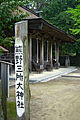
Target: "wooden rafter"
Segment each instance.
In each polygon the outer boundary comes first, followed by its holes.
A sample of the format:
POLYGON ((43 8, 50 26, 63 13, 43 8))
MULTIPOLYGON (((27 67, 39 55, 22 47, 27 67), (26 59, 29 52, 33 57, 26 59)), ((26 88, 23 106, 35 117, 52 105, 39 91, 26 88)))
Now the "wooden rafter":
POLYGON ((29 23, 29 32, 34 31, 36 32, 39 31, 39 34, 46 34, 47 38, 49 35, 49 39, 50 37, 53 38, 55 37, 58 41, 59 40, 63 42, 74 42, 77 40, 63 31, 57 28, 46 21, 44 19, 40 18, 35 18, 37 19, 33 18, 35 19, 28 19, 29 23))

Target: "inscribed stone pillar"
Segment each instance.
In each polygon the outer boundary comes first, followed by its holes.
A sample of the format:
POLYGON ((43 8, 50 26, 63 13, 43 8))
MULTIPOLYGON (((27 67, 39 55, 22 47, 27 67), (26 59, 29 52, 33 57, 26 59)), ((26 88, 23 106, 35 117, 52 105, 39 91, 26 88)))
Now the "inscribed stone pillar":
POLYGON ((56 63, 55 64, 56 68, 59 68, 60 65, 59 60, 59 42, 56 42, 55 45, 55 55, 56 63))
POLYGON ((29 77, 28 62, 28 53, 29 55, 28 48, 28 21, 26 20, 27 21, 22 21, 15 24, 15 70, 16 86, 16 104, 17 114, 18 120, 30 120, 30 94, 29 81, 29 77), (18 98, 18 94, 22 94, 19 96, 18 98))

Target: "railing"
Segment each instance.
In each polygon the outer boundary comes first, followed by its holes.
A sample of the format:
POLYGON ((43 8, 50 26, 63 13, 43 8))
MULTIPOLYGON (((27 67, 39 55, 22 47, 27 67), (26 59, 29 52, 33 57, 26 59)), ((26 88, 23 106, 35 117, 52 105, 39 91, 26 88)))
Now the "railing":
POLYGON ((0 60, 9 61, 14 61, 14 53, 0 53, 0 60))

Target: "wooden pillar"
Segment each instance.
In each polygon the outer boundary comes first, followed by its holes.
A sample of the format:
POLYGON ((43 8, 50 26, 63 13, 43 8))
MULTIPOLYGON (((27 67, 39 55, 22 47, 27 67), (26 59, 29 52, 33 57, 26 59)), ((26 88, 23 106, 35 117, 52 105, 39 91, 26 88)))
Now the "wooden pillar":
POLYGON ((1 80, 0 81, 0 120, 3 120, 4 119, 3 115, 2 104, 1 99, 2 95, 2 91, 1 80))
POLYGON ((39 41, 37 37, 37 63, 39 63, 39 41))
POLYGON ((2 99, 1 101, 2 94, 2 91, 1 80, 0 81, 0 120, 4 120, 3 112, 2 107, 2 101, 1 103, 2 99))
POLYGON ((18 120, 30 120, 30 96, 29 81, 29 76, 28 61, 28 52, 29 54, 28 49, 28 21, 26 20, 27 21, 22 21, 15 24, 15 70, 16 86, 16 105, 18 120))
POLYGON ((30 35, 29 46, 29 56, 30 68, 30 73, 32 70, 32 37, 30 35))
POLYGON ((53 67, 52 55, 52 40, 50 43, 50 59, 51 67, 53 67))
POLYGON ((0 120, 7 120, 7 99, 9 96, 9 65, 13 65, 12 64, 4 61, 0 61, 1 65, 1 74, 0 87, 0 120))
POLYGON ((2 105, 3 115, 4 120, 7 120, 7 92, 5 91, 7 91, 6 87, 7 89, 6 81, 7 83, 7 78, 6 80, 7 74, 7 65, 2 63, 1 64, 1 85, 2 91, 2 95, 1 99, 2 97, 1 101, 2 105))
POLYGON ((48 45, 49 47, 48 39, 47 41, 47 63, 48 61, 48 45))
POLYGON ((40 65, 43 70, 44 67, 44 43, 43 38, 40 43, 40 65))
POLYGON ((59 60, 59 44, 58 40, 55 44, 55 55, 56 63, 55 64, 56 68, 59 68, 60 65, 59 60))

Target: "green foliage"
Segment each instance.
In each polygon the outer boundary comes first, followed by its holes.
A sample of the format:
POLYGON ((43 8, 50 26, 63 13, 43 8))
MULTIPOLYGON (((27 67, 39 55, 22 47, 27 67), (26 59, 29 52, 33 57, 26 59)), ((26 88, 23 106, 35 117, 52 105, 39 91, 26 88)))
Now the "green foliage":
POLYGON ((64 55, 69 54, 73 56, 74 54, 75 56, 75 51, 76 53, 75 48, 75 43, 70 44, 72 43, 64 43, 64 44, 60 46, 61 56, 64 55))
POLYGON ((71 29, 71 26, 69 30, 73 33, 72 34, 77 38, 77 40, 74 46, 75 49, 77 54, 79 55, 80 53, 80 0, 79 0, 77 4, 76 8, 69 8, 68 11, 65 11, 69 14, 71 14, 71 18, 74 20, 74 25, 71 29))
MULTIPOLYGON (((66 33, 71 34, 73 33, 71 31, 70 28, 72 29, 75 23, 76 22, 72 19, 74 18, 71 18, 71 14, 66 13, 66 10, 68 10, 68 8, 75 8, 76 4, 76 0, 45 0, 47 1, 43 0, 33 0, 36 2, 40 5, 42 4, 42 8, 41 6, 39 10, 42 10, 43 11, 42 15, 44 19, 45 19, 50 23, 51 23, 60 29, 65 31, 66 33)), ((62 55, 63 54, 65 54, 70 52, 74 54, 76 51, 75 46, 77 45, 73 44, 71 44, 65 43, 67 44, 63 44, 62 47, 61 51, 63 51, 62 55)))
POLYGON ((71 34, 71 31, 69 29, 71 26, 71 29, 74 24, 74 20, 70 17, 70 14, 68 14, 65 12, 69 7, 74 8, 75 8, 76 4, 76 0, 31 0, 33 5, 33 7, 34 7, 38 10, 42 10, 43 11, 42 15, 45 20, 46 18, 46 20, 62 30, 63 30, 68 33, 71 34))
POLYGON ((0 2, 0 45, 5 46, 12 46, 14 38, 13 35, 14 37, 14 26, 15 22, 19 21, 20 20, 24 17, 28 15, 27 14, 25 15, 19 10, 18 12, 18 6, 21 5, 28 4, 28 2, 27 1, 19 0, 4 0, 6 1, 2 0, 0 2), (15 10, 17 14, 14 14, 15 10))
POLYGON ((67 0, 63 1, 59 0, 54 1, 56 0, 50 0, 52 1, 48 1, 46 5, 42 8, 43 12, 43 16, 46 20, 54 25, 62 30, 63 30, 68 33, 70 33, 70 29, 69 31, 70 25, 72 27, 74 23, 74 21, 70 16, 70 14, 68 14, 65 12, 68 8, 69 7, 73 7, 74 8, 76 3, 75 0, 71 1, 73 0, 67 0))
MULTIPOLYGON (((67 13, 71 13, 72 14, 71 18, 75 21, 74 28, 70 29, 72 32, 72 34, 76 35, 80 35, 80 4, 78 5, 77 6, 75 9, 71 8, 70 7, 68 11, 67 12, 67 13)), ((80 3, 80 1, 78 2, 80 3)))
POLYGON ((76 1, 78 0, 31 0, 33 3, 33 7, 36 6, 34 7, 38 9, 36 10, 41 10, 43 11, 42 15, 45 20, 46 18, 46 20, 62 30, 66 31, 65 32, 74 36, 79 39, 77 41, 77 42, 73 44, 69 44, 67 43, 62 46, 62 50, 64 54, 69 53, 69 52, 75 54, 73 53, 78 53, 79 55, 80 51, 80 41, 79 43, 80 39, 79 37, 80 35, 80 6, 79 4, 80 0, 76 1), (68 12, 66 12, 67 10, 68 12), (68 10, 69 8, 69 11, 68 10))

